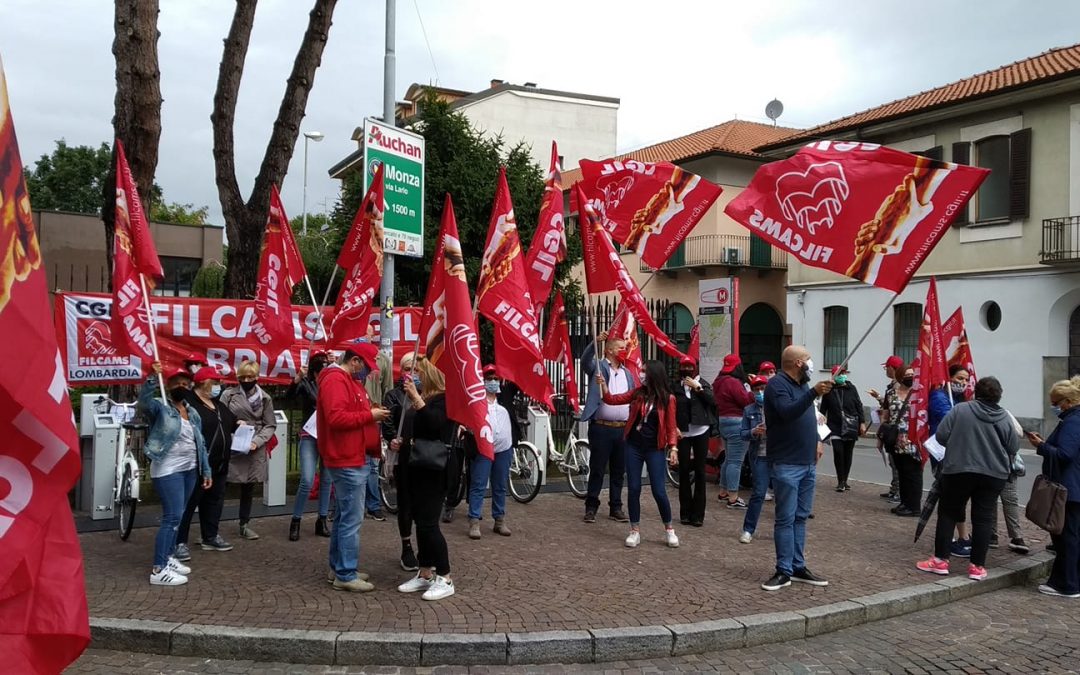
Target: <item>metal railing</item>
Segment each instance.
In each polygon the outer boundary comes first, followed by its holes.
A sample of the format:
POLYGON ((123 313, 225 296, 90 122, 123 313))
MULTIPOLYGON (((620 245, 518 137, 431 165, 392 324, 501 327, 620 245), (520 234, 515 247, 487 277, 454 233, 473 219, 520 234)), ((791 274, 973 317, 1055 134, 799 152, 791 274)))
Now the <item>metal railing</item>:
POLYGON ((1043 220, 1042 237, 1042 246, 1040 252, 1040 263, 1049 264, 1075 262, 1080 262, 1080 216, 1069 216, 1043 220))
MULTIPOLYGON (((752 235, 709 234, 689 237, 679 246, 661 269, 672 270, 712 266, 751 267, 767 269, 784 269, 788 268, 787 253, 752 235)), ((640 272, 651 272, 652 268, 641 261, 640 272)))

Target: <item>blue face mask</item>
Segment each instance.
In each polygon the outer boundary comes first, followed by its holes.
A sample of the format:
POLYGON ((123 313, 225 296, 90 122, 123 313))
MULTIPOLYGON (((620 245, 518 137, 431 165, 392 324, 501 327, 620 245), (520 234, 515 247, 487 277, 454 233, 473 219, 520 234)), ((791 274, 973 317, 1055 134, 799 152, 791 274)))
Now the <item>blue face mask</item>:
POLYGON ((1055 415, 1055 416, 1060 417, 1062 416, 1063 412, 1064 412, 1060 406, 1051 406, 1051 409, 1055 415))
POLYGON ((370 373, 370 368, 365 364, 363 364, 360 369, 352 374, 354 380, 364 381, 370 373))
POLYGON ((416 388, 418 392, 421 388, 421 378, 417 375, 413 375, 412 380, 415 388, 416 388))
POLYGON ((484 385, 486 392, 490 394, 499 394, 501 390, 500 382, 497 380, 485 380, 484 385))
POLYGON ((222 389, 221 385, 212 385, 210 392, 211 398, 217 398, 220 394, 222 389))
POLYGON ((754 392, 754 396, 755 400, 759 405, 763 404, 764 400, 764 391, 757 391, 759 392, 754 392))

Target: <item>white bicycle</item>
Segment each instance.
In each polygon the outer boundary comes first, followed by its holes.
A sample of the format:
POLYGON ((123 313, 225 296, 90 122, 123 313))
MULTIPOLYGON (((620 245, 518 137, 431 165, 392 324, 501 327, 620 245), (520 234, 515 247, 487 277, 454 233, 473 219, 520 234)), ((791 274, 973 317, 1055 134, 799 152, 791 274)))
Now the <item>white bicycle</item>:
POLYGON ((575 416, 571 425, 568 436, 560 449, 554 441, 551 425, 548 425, 547 440, 549 460, 555 462, 560 471, 566 475, 571 492, 579 498, 585 499, 588 490, 590 447, 588 439, 578 439, 574 431, 580 419, 575 416))
POLYGON ((141 473, 136 457, 136 451, 141 441, 137 440, 148 427, 145 423, 134 422, 135 403, 118 403, 103 395, 94 401, 96 414, 112 414, 119 423, 116 451, 116 465, 113 492, 113 513, 119 517, 119 532, 121 540, 127 540, 132 530, 137 503, 139 502, 139 481, 141 473))

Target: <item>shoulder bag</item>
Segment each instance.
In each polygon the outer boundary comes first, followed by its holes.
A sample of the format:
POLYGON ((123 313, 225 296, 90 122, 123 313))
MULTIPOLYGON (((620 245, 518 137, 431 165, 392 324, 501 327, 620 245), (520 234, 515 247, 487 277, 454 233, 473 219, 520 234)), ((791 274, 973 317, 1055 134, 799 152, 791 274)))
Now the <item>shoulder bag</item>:
POLYGON ((427 439, 413 438, 409 458, 409 469, 413 468, 431 471, 442 471, 446 469, 450 451, 449 447, 442 441, 438 439, 427 439))
MULTIPOLYGON (((1028 520, 1053 535, 1060 535, 1064 527, 1067 497, 1067 489, 1062 484, 1052 481, 1048 476, 1041 474, 1035 478, 1030 498, 1027 503, 1025 514, 1028 520)), ((1051 471, 1053 474, 1055 459, 1051 457, 1051 471)))
MULTIPOLYGON (((894 421, 885 423, 881 423, 877 432, 877 438, 881 440, 884 448, 890 452, 894 452, 898 444, 900 432, 899 427, 894 421)), ((909 402, 914 390, 910 389, 897 416, 901 418, 906 414, 908 408, 909 402)))

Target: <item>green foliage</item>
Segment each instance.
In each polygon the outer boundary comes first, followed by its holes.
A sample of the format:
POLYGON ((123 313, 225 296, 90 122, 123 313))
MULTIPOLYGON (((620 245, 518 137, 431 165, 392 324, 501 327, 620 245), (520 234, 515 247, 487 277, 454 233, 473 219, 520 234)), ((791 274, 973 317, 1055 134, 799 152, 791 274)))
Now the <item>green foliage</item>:
POLYGON ((191 296, 202 298, 224 298, 224 289, 225 267, 220 264, 212 263, 200 268, 196 274, 192 283, 191 296))
MULTIPOLYGON (((302 304, 314 304, 322 301, 323 294, 336 266, 336 260, 344 240, 343 236, 329 225, 329 219, 325 214, 318 215, 327 225, 327 230, 322 230, 313 223, 314 219, 309 214, 307 234, 304 234, 300 225, 295 218, 292 226, 298 247, 314 291, 317 297, 312 303, 306 284, 300 284, 294 290, 293 301, 302 304)), ((327 301, 332 304, 337 296, 331 296, 327 301)), ((335 287, 340 281, 340 272, 338 272, 335 287)))
POLYGON ((167 203, 157 201, 150 208, 148 218, 152 221, 166 223, 186 225, 206 225, 210 207, 195 208, 191 203, 182 204, 173 202, 167 203))
POLYGON ((39 209, 67 211, 90 214, 101 214, 104 184, 107 178, 112 160, 111 147, 103 143, 97 148, 86 146, 68 146, 63 138, 56 142, 56 147, 51 155, 43 155, 35 163, 34 168, 24 167, 24 173, 33 208, 39 209))

